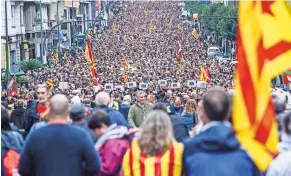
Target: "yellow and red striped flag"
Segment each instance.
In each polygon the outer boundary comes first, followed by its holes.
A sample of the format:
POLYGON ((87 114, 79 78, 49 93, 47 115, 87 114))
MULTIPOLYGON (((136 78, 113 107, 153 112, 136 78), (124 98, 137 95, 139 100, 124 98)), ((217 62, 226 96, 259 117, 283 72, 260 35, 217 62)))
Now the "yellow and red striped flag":
POLYGON ((130 64, 129 63, 127 59, 125 58, 123 58, 122 61, 122 65, 126 68, 128 68, 130 64))
POLYGON ((128 83, 128 74, 125 70, 123 75, 124 81, 124 83, 128 83))
POLYGON ((50 78, 48 79, 47 80, 47 84, 50 88, 51 89, 52 89, 54 85, 52 79, 50 78))
POLYGON ((92 74, 94 86, 98 86, 97 77, 97 73, 96 66, 94 62, 91 46, 90 41, 91 41, 90 37, 88 37, 86 46, 85 51, 85 57, 89 62, 90 64, 91 76, 92 74))
POLYGON ((122 170, 124 176, 143 176, 147 175, 156 176, 180 176, 182 173, 182 162, 183 148, 181 144, 174 142, 170 147, 165 153, 157 154, 154 156, 148 156, 143 152, 142 152, 140 148, 137 140, 133 140, 130 149, 126 153, 123 159, 122 170))
POLYGON ((239 25, 237 38, 238 46, 238 63, 235 77, 236 93, 234 100, 234 104, 233 125, 238 139, 244 148, 251 156, 256 165, 261 171, 265 171, 268 167, 273 158, 278 152, 277 143, 278 145, 277 124, 275 118, 275 114, 270 95, 271 79, 287 70, 291 63, 291 13, 287 3, 283 1, 241 1, 239 7, 239 25))

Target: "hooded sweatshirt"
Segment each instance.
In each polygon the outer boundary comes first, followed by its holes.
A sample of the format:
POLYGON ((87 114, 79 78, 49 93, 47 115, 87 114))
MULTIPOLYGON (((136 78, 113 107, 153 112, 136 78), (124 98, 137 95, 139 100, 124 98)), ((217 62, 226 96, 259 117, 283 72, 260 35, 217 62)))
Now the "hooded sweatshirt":
POLYGON ((246 176, 246 175, 250 176, 255 175, 257 170, 253 162, 247 154, 246 152, 242 150, 240 145, 238 141, 235 136, 231 127, 227 126, 221 122, 211 122, 201 130, 203 131, 193 138, 190 138, 184 141, 184 148, 183 161, 185 169, 186 175, 213 175, 221 176, 219 175, 228 176, 246 176))
POLYGON ((19 107, 17 108, 12 112, 11 116, 10 120, 11 118, 11 121, 17 128, 22 129, 23 129, 24 118, 23 114, 25 113, 25 109, 23 107, 19 107))
POLYGON ((120 171, 122 163, 123 157, 129 147, 130 144, 129 139, 127 136, 128 131, 127 127, 123 126, 117 126, 117 124, 112 124, 112 125, 108 127, 107 131, 100 137, 95 145, 95 148, 100 151, 99 152, 101 159, 101 168, 99 173, 98 174, 99 176, 104 175, 120 175, 120 171))

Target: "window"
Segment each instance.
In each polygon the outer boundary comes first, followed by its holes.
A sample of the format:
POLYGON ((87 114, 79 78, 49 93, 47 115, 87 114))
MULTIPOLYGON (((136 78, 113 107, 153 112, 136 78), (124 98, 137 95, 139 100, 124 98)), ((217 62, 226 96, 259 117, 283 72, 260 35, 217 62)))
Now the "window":
POLYGON ((67 10, 65 9, 64 8, 63 17, 66 21, 67 19, 67 10))
POLYGON ((21 20, 21 25, 25 24, 24 23, 24 18, 23 20, 24 16, 23 9, 25 7, 21 6, 20 6, 21 20))
POLYGON ((11 5, 11 14, 12 22, 12 26, 15 26, 15 5, 11 5))

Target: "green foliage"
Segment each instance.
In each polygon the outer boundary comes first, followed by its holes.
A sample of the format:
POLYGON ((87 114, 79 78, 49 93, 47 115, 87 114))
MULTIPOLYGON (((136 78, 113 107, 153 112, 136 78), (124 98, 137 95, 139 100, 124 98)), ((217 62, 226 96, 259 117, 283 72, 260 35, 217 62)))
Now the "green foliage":
POLYGON ((190 1, 190 0, 185 2, 187 10, 189 10, 191 14, 196 13, 200 16, 219 16, 216 18, 201 18, 199 19, 205 29, 216 32, 217 36, 223 36, 231 38, 235 38, 236 32, 236 30, 237 20, 236 20, 232 18, 218 18, 221 17, 237 17, 237 8, 235 8, 231 6, 223 6, 225 5, 219 3, 215 3, 205 4, 198 1, 190 1))
POLYGON ((29 70, 34 70, 42 67, 42 66, 41 62, 35 59, 29 59, 31 60, 23 61, 21 63, 21 70, 24 70, 22 71, 27 72, 29 70))
POLYGON ((17 77, 16 78, 16 82, 19 83, 23 83, 30 82, 32 81, 25 76, 19 76, 17 77))

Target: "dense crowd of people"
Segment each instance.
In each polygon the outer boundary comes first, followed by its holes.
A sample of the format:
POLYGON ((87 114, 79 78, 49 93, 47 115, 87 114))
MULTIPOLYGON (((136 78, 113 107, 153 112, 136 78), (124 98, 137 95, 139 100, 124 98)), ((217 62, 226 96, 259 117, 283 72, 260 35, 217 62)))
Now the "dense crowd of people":
MULTIPOLYGON (((92 47, 98 75, 98 80, 101 84, 112 83, 116 85, 125 85, 121 69, 122 59, 126 58, 135 69, 128 76, 130 81, 139 83, 144 82, 150 84, 147 90, 131 89, 107 91, 101 89, 97 92, 93 88, 93 82, 88 62, 85 58, 83 51, 75 53, 72 57, 58 61, 53 60, 54 65, 44 67, 40 70, 30 72, 25 75, 32 78, 33 82, 18 88, 18 93, 12 97, 2 96, 1 119, 1 175, 19 174, 23 176, 48 176, 67 175, 71 176, 92 175, 156 175, 221 175, 254 176, 263 174, 258 169, 249 155, 240 144, 235 135, 232 125, 232 101, 235 91, 228 91, 233 85, 233 67, 231 63, 208 58, 206 51, 207 47, 216 43, 213 39, 207 40, 195 41, 191 33, 193 27, 185 25, 181 30, 179 17, 181 13, 177 2, 123 2, 119 13, 109 17, 109 29, 98 31, 97 35, 92 35, 92 47), (188 88, 186 84, 187 80, 199 79, 200 67, 209 68, 211 77, 207 88, 188 88), (176 57, 178 50, 176 43, 180 41, 184 62, 177 63, 173 68, 168 67, 170 60, 176 57), (168 86, 159 86, 158 80, 164 80, 181 83, 182 88, 172 89, 168 86), (70 88, 63 90, 58 88, 60 82, 68 82, 70 88), (55 87, 51 89, 45 83, 47 78, 51 78, 55 87)), ((291 94, 277 89, 272 95, 273 102, 276 110, 276 117, 279 125, 280 153, 272 163, 266 173, 267 176, 283 176, 291 175, 291 111, 287 105, 291 94)))
MULTIPOLYGON (((172 82, 177 82, 181 84, 181 88, 175 90, 174 93, 181 97, 187 95, 192 97, 199 98, 206 89, 202 88, 188 88, 186 84, 188 80, 199 80, 200 68, 204 67, 209 69, 211 77, 208 87, 216 86, 220 86, 227 89, 232 87, 233 73, 234 66, 229 62, 218 61, 208 57, 206 51, 208 46, 215 45, 215 40, 211 37, 197 42, 192 35, 192 27, 185 24, 182 29, 177 27, 182 24, 180 17, 181 11, 176 2, 169 2, 165 3, 159 1, 155 2, 123 2, 123 6, 118 14, 110 16, 108 23, 110 29, 100 30, 96 34, 92 34, 92 38, 91 45, 98 74, 97 79, 100 84, 113 83, 115 87, 121 85, 125 87, 125 90, 115 90, 111 93, 119 100, 125 95, 129 94, 133 95, 136 90, 128 89, 124 81, 121 69, 123 58, 127 59, 134 70, 128 73, 128 82, 137 82, 137 88, 140 82, 148 83, 147 94, 156 95, 162 89, 166 89, 170 88, 172 82), (169 62, 175 59, 178 52, 177 42, 181 42, 181 49, 184 62, 169 67, 169 62), (158 84, 158 80, 167 80, 168 84, 162 88, 158 84)), ((84 50, 73 51, 73 53, 71 57, 56 60, 55 57, 49 57, 49 62, 54 63, 38 70, 28 71, 25 75, 33 81, 18 88, 18 95, 26 99, 33 96, 33 91, 37 85, 43 83, 50 77, 54 85, 53 92, 62 92, 67 94, 71 99, 77 89, 81 90, 78 94, 85 100, 93 100, 94 94, 93 83, 88 60, 85 59, 84 50), (68 88, 64 90, 59 89, 59 82, 68 82, 68 88)))

